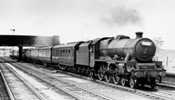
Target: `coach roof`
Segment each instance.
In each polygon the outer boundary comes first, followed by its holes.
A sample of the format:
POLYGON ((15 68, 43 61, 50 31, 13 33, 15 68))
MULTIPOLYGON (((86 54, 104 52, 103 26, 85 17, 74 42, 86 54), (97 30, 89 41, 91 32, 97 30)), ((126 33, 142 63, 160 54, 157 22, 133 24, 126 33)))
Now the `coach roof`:
POLYGON ((64 44, 57 45, 52 48, 54 48, 67 47, 73 47, 73 48, 78 45, 82 43, 84 41, 79 41, 81 42, 75 42, 64 44))

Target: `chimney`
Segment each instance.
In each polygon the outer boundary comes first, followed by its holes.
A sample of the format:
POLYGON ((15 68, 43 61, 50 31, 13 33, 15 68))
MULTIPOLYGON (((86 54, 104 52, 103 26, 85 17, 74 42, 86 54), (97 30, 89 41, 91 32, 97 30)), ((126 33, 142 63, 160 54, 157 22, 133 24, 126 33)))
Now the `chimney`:
POLYGON ((143 36, 143 32, 136 32, 136 38, 142 38, 143 36))

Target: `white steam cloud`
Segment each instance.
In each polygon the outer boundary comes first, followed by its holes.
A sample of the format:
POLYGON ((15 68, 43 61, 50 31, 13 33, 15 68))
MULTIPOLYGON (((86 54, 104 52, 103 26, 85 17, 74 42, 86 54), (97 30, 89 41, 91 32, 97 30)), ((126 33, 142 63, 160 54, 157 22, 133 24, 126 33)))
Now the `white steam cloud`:
POLYGON ((142 20, 142 19, 139 13, 136 9, 132 8, 128 8, 124 6, 119 6, 112 8, 111 11, 107 12, 109 13, 105 15, 104 16, 102 19, 102 21, 109 25, 113 26, 114 25, 120 26, 131 25, 140 25, 142 20))

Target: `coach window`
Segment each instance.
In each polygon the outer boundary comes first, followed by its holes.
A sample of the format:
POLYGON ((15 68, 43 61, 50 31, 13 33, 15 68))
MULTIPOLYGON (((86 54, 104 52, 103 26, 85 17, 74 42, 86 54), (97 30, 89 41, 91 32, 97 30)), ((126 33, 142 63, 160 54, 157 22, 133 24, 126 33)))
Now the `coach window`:
POLYGON ((61 54, 61 52, 59 48, 58 50, 58 56, 62 55, 61 54))
POLYGON ((42 56, 45 56, 45 53, 43 49, 42 52, 42 56))
POLYGON ((58 56, 59 55, 59 51, 57 50, 55 50, 55 55, 58 56))
POLYGON ((63 50, 61 50, 61 56, 63 56, 63 50))
POLYGON ((68 56, 68 49, 66 49, 66 56, 68 56))
POLYGON ((60 48, 60 57, 62 54, 62 52, 60 48))
POLYGON ((67 50, 67 57, 68 55, 68 48, 67 50))
POLYGON ((69 57, 71 54, 71 52, 69 48, 69 57))
POLYGON ((60 54, 60 50, 58 48, 58 52, 57 56, 61 55, 60 54))
POLYGON ((57 56, 60 56, 60 50, 58 48, 58 52, 57 56))
POLYGON ((60 54, 59 49, 55 50, 58 52, 54 55, 59 56, 59 52, 60 54))
POLYGON ((66 48, 66 50, 66 57, 68 53, 67 50, 66 48))
POLYGON ((56 55, 56 50, 53 50, 53 55, 57 56, 56 55))
POLYGON ((64 56, 64 54, 63 49, 61 55, 64 56))
POLYGON ((64 47, 62 51, 62 56, 64 56, 64 47))
POLYGON ((56 56, 57 52, 57 50, 54 50, 53 54, 56 56))
POLYGON ((62 56, 64 56, 64 48, 62 51, 62 56))
POLYGON ((65 49, 63 49, 63 56, 65 56, 65 49))
POLYGON ((63 56, 66 56, 66 48, 64 53, 65 55, 63 56))
POLYGON ((67 49, 67 56, 69 56, 69 49, 67 49))
POLYGON ((58 49, 59 53, 59 56, 61 56, 61 51, 62 50, 58 49))
POLYGON ((59 56, 61 56, 61 49, 59 49, 59 56))
POLYGON ((56 50, 53 50, 53 55, 57 56, 56 55, 56 50))
POLYGON ((68 53, 70 57, 70 49, 68 49, 68 53))
POLYGON ((67 50, 67 57, 68 55, 68 48, 67 50))
POLYGON ((45 55, 45 50, 43 48, 42 53, 42 55, 45 55))
POLYGON ((67 55, 67 49, 65 51, 66 53, 66 57, 67 55))
POLYGON ((72 56, 72 50, 70 48, 70 56, 72 56))
POLYGON ((61 55, 61 48, 60 50, 60 57, 61 55))
POLYGON ((58 56, 58 50, 55 50, 55 55, 58 56))
POLYGON ((65 51, 65 56, 67 56, 67 48, 65 51))
POLYGON ((67 48, 67 56, 69 56, 69 51, 68 53, 69 48, 68 50, 67 48))

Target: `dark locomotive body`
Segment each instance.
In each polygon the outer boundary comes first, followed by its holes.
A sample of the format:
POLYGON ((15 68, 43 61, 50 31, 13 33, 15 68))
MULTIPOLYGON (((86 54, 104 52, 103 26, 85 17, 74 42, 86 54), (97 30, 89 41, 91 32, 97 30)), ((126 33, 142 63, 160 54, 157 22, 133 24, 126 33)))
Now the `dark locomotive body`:
POLYGON ((136 87, 134 86, 139 85, 150 84, 153 89, 156 84, 156 80, 162 81, 161 80, 162 76, 164 76, 164 70, 161 62, 153 61, 153 58, 156 51, 156 47, 153 41, 147 38, 142 38, 142 33, 137 33, 137 37, 134 39, 130 39, 129 37, 120 35, 114 39, 115 38, 110 38, 99 40, 99 44, 95 44, 99 47, 96 51, 100 53, 96 56, 97 63, 96 61, 97 66, 103 66, 100 68, 98 68, 97 75, 99 79, 103 79, 103 78, 107 81, 111 81, 111 79, 116 83, 120 82, 123 85, 125 85, 127 81, 131 87, 136 87))
POLYGON ((161 82, 161 78, 165 75, 165 71, 163 67, 161 62, 155 61, 153 61, 153 58, 156 51, 156 47, 153 41, 147 38, 142 38, 142 33, 137 33, 137 34, 135 39, 130 39, 128 36, 120 35, 115 38, 113 37, 106 37, 84 42, 82 41, 80 42, 70 43, 62 45, 58 45, 53 47, 39 48, 26 50, 24 54, 27 59, 30 59, 38 61, 45 63, 53 64, 57 64, 61 70, 67 70, 76 71, 76 72, 85 74, 90 75, 90 77, 109 82, 112 82, 116 84, 126 85, 127 84, 132 88, 136 87, 141 85, 148 84, 153 88, 155 87, 157 80, 161 82))

